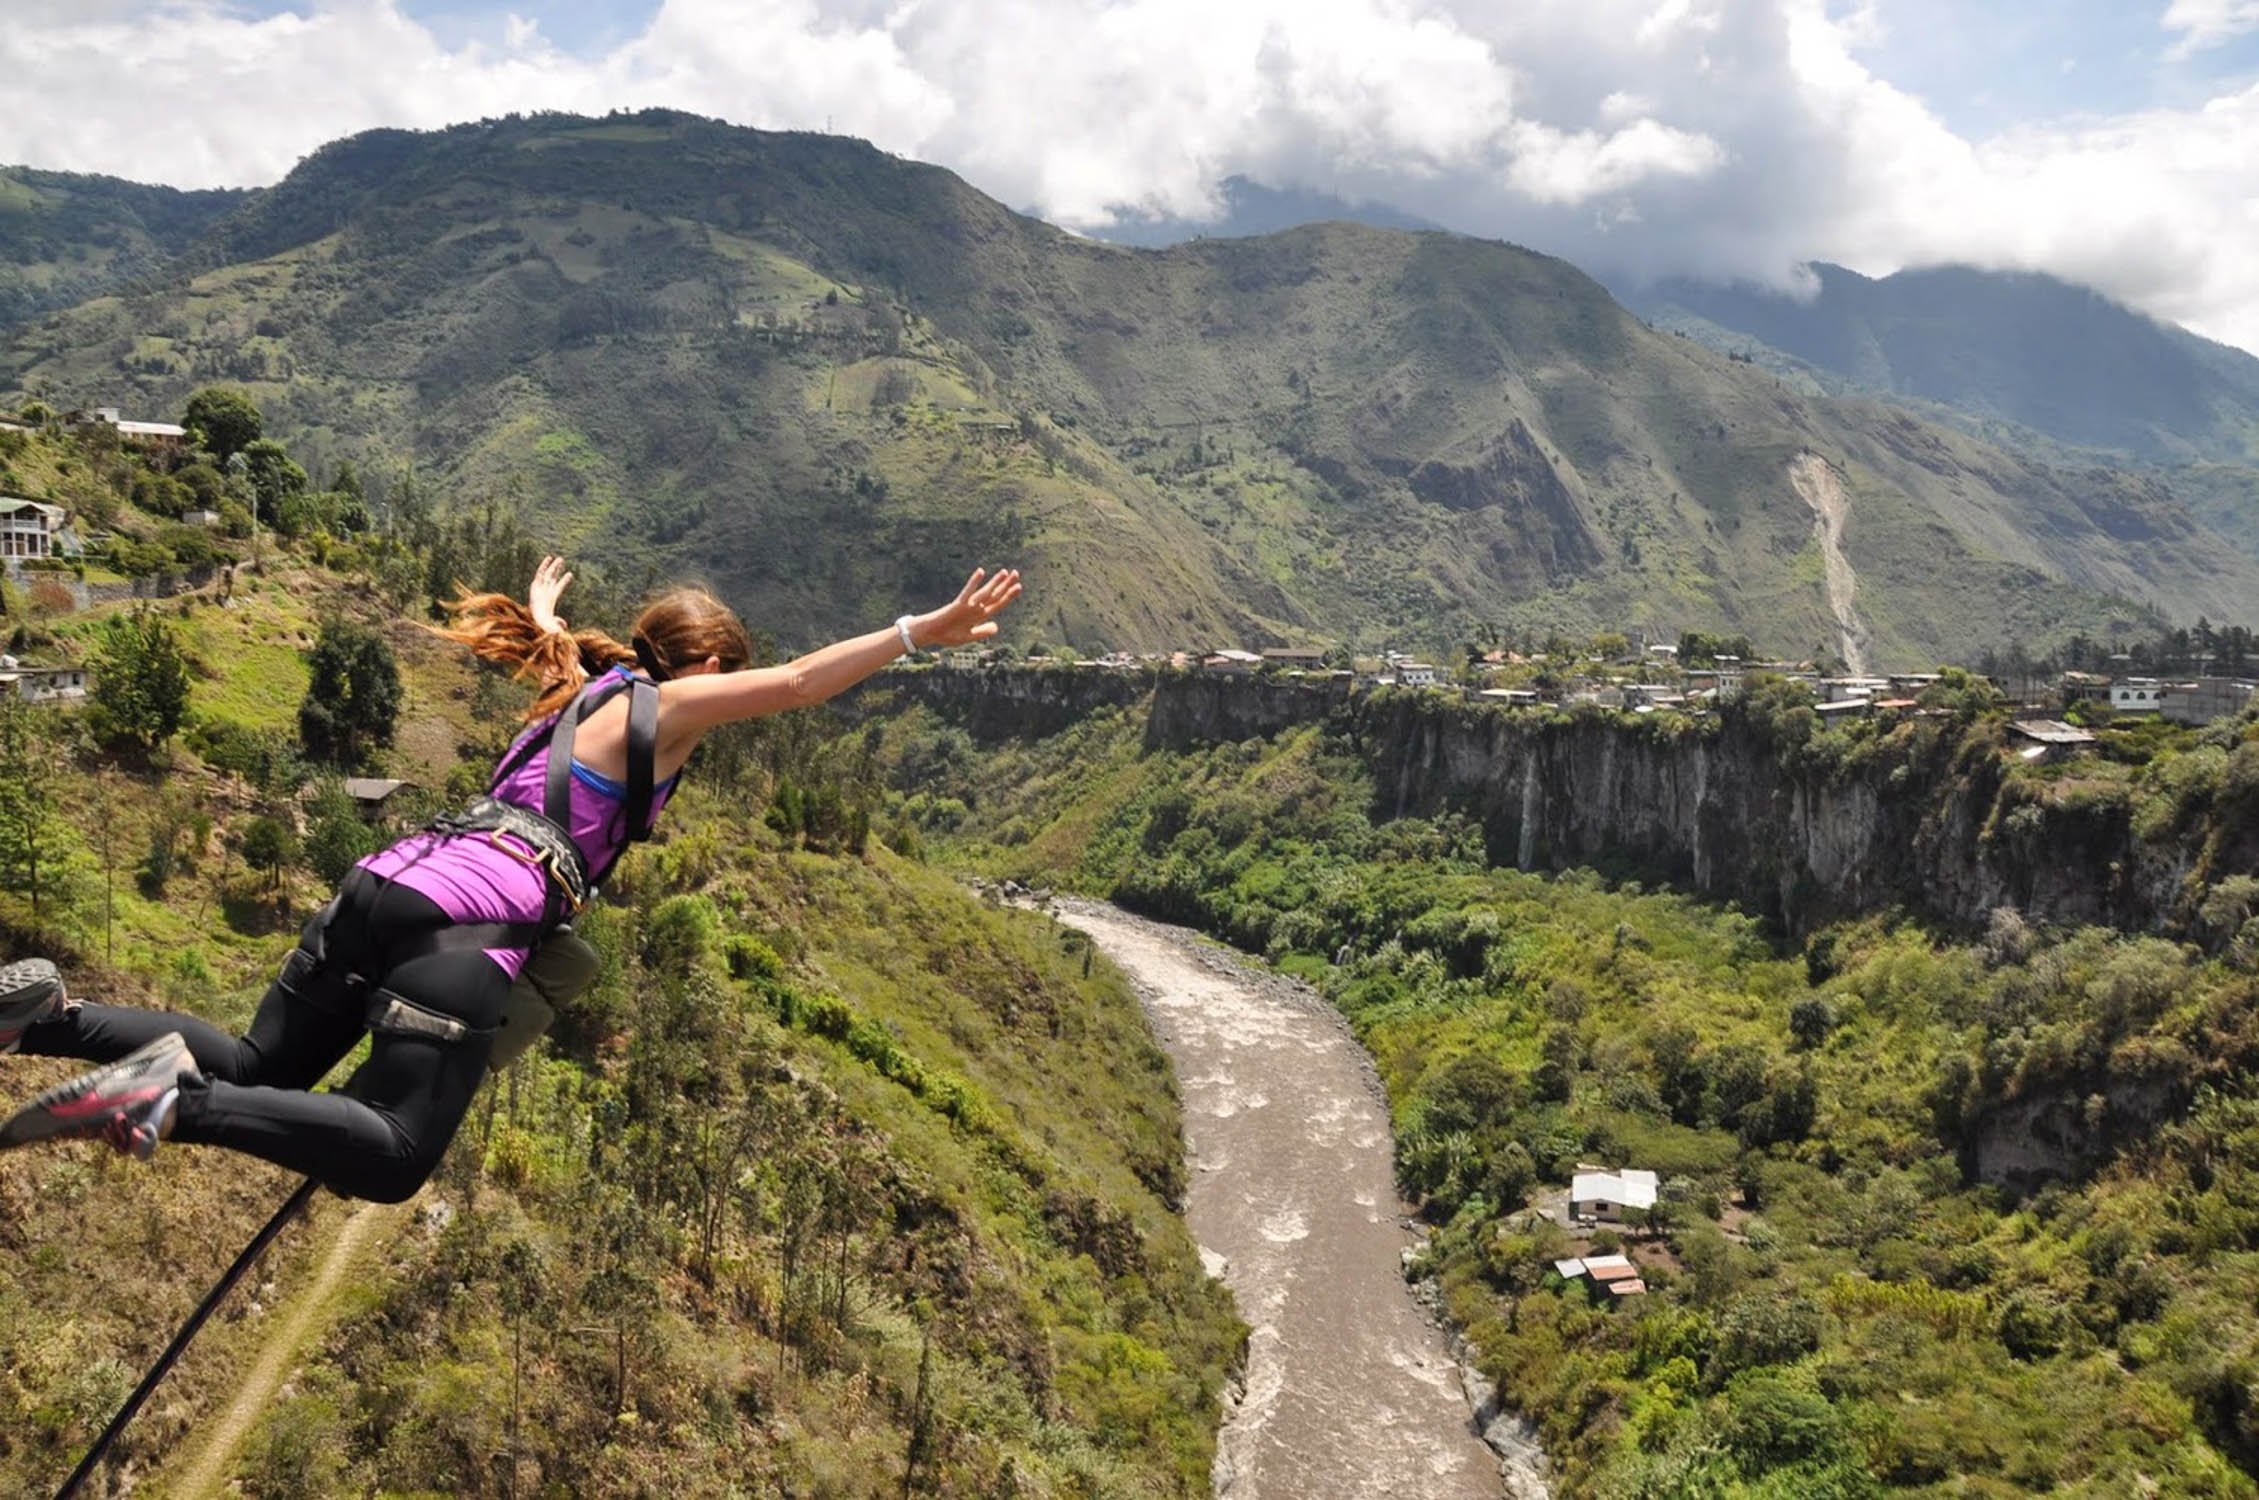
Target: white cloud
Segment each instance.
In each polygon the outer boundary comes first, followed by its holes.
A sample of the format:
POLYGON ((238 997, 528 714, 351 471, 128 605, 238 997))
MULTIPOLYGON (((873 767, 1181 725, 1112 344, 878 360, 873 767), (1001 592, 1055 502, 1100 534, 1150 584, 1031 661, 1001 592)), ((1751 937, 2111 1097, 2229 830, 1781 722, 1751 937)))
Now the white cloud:
MULTIPOLYGON (((1541 247, 1606 273, 1738 276, 1790 285, 1803 260, 1825 258, 1873 271, 1950 260, 2047 270, 2090 282, 2145 309, 2259 350, 2259 262, 2245 265, 2259 220, 2259 90, 2224 94, 2201 107, 2034 125, 1981 141, 1959 138, 1918 101, 1872 75, 1860 59, 1885 29, 1888 1, 1738 0, 896 0, 667 0, 639 34, 592 58, 550 46, 524 4, 473 41, 447 46, 388 0, 303 0, 302 12, 255 20, 216 0, 103 0, 59 18, 0 29, 0 75, 11 79, 11 108, 0 115, 0 158, 189 185, 270 182, 320 143, 376 124, 427 127, 512 110, 674 106, 764 127, 831 128, 956 170, 1004 201, 1086 229, 1125 212, 1194 216, 1215 211, 1215 183, 1233 173, 1394 204, 1440 222, 1541 247)), ((2175 0, 2162 24, 2194 48, 2259 24, 2259 0, 2175 0)))
POLYGON ((2219 45, 2249 31, 2259 30, 2259 0, 2172 0, 2160 23, 2166 31, 2181 33, 2166 54, 2169 60, 2184 59, 2199 51, 2219 45))

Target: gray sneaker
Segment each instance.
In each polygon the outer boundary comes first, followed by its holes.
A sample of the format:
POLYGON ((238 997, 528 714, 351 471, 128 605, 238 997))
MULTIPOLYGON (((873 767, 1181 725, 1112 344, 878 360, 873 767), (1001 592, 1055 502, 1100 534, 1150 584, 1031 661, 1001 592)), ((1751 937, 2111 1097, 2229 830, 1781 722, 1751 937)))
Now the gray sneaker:
POLYGON ((57 1137, 104 1137, 117 1148, 145 1159, 155 1150, 165 1118, 176 1101, 180 1079, 197 1076, 193 1060, 182 1036, 176 1032, 159 1038, 123 1058, 71 1079, 41 1094, 0 1125, 0 1149, 57 1137))
POLYGON ((59 972, 54 964, 43 957, 17 961, 0 968, 0 1056, 16 1052, 24 1031, 30 1026, 61 1014, 69 1003, 59 972))

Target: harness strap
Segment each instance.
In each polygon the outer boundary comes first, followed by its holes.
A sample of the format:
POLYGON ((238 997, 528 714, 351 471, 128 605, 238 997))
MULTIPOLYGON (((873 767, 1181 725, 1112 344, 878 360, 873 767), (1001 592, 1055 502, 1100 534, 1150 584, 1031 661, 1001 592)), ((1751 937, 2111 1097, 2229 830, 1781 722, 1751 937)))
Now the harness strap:
POLYGON ((631 679, 627 729, 627 772, 624 810, 626 839, 635 842, 647 841, 651 834, 651 806, 654 794, 658 704, 659 695, 656 686, 639 679, 631 679))

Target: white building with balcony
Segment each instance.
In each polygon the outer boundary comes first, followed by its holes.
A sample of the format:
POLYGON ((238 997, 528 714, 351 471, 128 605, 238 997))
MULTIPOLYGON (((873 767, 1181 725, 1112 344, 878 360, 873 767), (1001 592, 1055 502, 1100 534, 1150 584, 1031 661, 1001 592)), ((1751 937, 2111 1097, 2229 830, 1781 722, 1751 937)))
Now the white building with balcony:
POLYGON ((57 537, 63 528, 67 513, 63 508, 23 498, 0 496, 0 558, 48 558, 55 555, 57 537))

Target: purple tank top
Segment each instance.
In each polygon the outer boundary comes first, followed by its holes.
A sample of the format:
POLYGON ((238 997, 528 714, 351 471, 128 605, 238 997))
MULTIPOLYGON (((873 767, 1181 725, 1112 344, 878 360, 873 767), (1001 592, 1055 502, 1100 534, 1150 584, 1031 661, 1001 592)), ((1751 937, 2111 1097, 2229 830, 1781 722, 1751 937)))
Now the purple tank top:
MULTIPOLYGON (((539 922, 545 910, 548 875, 532 858, 532 849, 508 835, 424 833, 413 834, 360 862, 360 867, 425 895, 455 922, 539 922)), ((569 785, 569 829, 592 873, 605 869, 626 843, 624 785, 573 760, 569 785)), ((539 812, 544 806, 547 754, 537 753, 494 788, 494 797, 539 812)), ((487 949, 488 955, 514 979, 526 960, 528 949, 487 949)), ((672 776, 654 787, 651 812, 654 824, 679 779, 672 776)), ((522 733, 502 758, 505 764, 527 738, 547 728, 546 719, 522 733)), ((617 667, 587 684, 585 695, 628 673, 617 667)))

